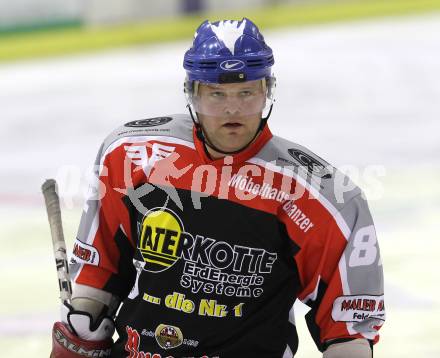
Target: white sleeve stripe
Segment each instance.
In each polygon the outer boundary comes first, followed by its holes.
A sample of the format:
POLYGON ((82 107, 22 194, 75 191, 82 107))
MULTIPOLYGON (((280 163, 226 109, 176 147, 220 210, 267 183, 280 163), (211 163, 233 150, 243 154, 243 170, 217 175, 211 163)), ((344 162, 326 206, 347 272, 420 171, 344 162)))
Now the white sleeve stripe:
POLYGON ((347 266, 345 258, 345 255, 343 254, 340 259, 339 262, 338 266, 339 266, 340 277, 342 285, 342 290, 344 295, 351 295, 351 291, 349 285, 348 286, 347 273, 347 269, 346 271, 347 266))
MULTIPOLYGON (((99 216, 101 205, 99 200, 96 210, 94 214, 94 217, 89 231, 85 243, 92 246, 95 237, 99 226, 99 216)), ((77 279, 84 266, 84 262, 79 263, 78 261, 79 266, 80 265, 75 275, 72 279, 72 282, 76 282, 77 279)))
MULTIPOLYGON (((350 295, 351 293, 350 286, 349 288, 347 277, 347 266, 346 262, 345 255, 343 254, 340 259, 338 264, 340 276, 341 283, 342 287, 342 291, 344 295, 350 295)), ((354 335, 358 332, 357 331, 353 329, 353 322, 346 322, 346 326, 347 330, 350 335, 354 335)))
POLYGON ((290 349, 289 345, 286 345, 286 348, 282 358, 293 358, 294 356, 291 349, 290 349))
POLYGON ((120 224, 120 228, 123 234, 128 238, 128 236, 125 231, 122 224, 120 224))
POLYGON ((338 226, 346 240, 350 237, 351 231, 344 219, 337 209, 323 196, 303 178, 289 169, 280 167, 259 158, 254 157, 248 160, 248 162, 259 165, 263 167, 271 170, 280 174, 285 175, 294 179, 308 191, 312 196, 318 200, 327 211, 331 214, 338 226))
POLYGON ((313 291, 302 300, 303 303, 307 303, 310 300, 315 301, 317 297, 319 286, 319 285, 321 281, 321 275, 319 275, 317 281, 316 285, 313 291))
POLYGON ((91 245, 92 245, 93 242, 97 232, 99 225, 99 215, 101 207, 101 204, 99 200, 95 214, 92 222, 91 227, 89 232, 85 243, 91 245))

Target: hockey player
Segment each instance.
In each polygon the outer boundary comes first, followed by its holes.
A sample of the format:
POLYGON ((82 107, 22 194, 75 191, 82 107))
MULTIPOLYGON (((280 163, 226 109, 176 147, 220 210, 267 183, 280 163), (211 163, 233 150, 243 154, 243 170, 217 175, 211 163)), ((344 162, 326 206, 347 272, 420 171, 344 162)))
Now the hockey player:
POLYGON ((275 80, 272 73, 274 57, 255 24, 245 18, 240 21, 205 22, 197 29, 192 47, 186 52, 183 65, 186 71, 185 90, 190 115, 173 115, 130 122, 118 129, 105 140, 97 157, 96 192, 87 202, 74 247, 72 269, 74 286, 72 302, 62 306, 62 321, 54 324, 52 357, 128 357, 132 358, 191 357, 294 357, 298 343, 292 306, 297 298, 311 308, 306 317, 309 332, 325 358, 372 357, 372 345, 378 341, 378 331, 385 318, 382 268, 375 231, 367 204, 359 188, 347 185, 348 178, 307 149, 271 134, 267 122, 273 103, 275 80), (115 327, 118 334, 117 341, 112 340, 115 327))

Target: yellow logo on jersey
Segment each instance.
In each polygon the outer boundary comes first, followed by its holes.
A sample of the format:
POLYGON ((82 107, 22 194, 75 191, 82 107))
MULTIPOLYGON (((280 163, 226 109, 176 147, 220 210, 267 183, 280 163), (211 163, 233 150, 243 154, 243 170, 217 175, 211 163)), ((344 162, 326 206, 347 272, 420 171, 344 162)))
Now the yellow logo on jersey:
POLYGON ((180 258, 181 250, 178 249, 181 247, 180 241, 183 230, 183 225, 179 217, 169 209, 161 208, 149 210, 143 219, 139 244, 139 249, 146 263, 144 269, 148 271, 158 272, 168 268, 174 264, 180 258))

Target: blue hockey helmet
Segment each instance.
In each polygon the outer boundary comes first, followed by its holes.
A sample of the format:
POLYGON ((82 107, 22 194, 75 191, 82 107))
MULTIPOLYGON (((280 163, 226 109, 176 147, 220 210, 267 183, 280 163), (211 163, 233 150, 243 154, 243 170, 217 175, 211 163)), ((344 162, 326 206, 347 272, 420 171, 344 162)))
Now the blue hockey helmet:
POLYGON ((183 65, 187 75, 185 80, 184 89, 187 99, 189 112, 194 123, 197 137, 204 143, 205 147, 209 147, 220 153, 228 155, 238 153, 247 148, 264 128, 272 110, 274 99, 274 90, 276 83, 271 71, 274 61, 272 50, 265 42, 263 37, 258 28, 251 20, 244 18, 240 21, 226 20, 214 22, 204 21, 196 31, 192 47, 185 53, 183 65), (240 115, 253 115, 258 114, 262 117, 258 128, 253 138, 241 148, 230 152, 226 152, 215 146, 205 133, 199 119, 199 114, 217 116, 227 115, 223 112, 223 105, 217 106, 212 103, 203 107, 199 90, 199 84, 220 85, 230 83, 236 83, 261 80, 262 97, 257 93, 252 97, 246 97, 247 100, 253 99, 253 105, 247 104, 241 107, 240 115))
POLYGON ((187 74, 187 82, 198 81, 204 83, 228 83, 249 81, 267 78, 271 78, 271 68, 275 62, 271 48, 266 43, 257 26, 250 19, 244 18, 240 21, 224 20, 211 23, 207 20, 200 25, 196 31, 192 47, 185 53, 183 65, 187 74))

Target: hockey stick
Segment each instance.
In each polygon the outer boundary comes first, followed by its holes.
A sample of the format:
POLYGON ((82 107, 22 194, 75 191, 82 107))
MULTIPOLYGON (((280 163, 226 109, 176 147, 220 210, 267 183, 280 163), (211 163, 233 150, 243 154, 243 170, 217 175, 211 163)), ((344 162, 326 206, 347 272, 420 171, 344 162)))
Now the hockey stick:
POLYGON ((61 301, 64 302, 70 303, 72 291, 66 252, 66 247, 63 232, 59 199, 57 192, 57 182, 53 179, 47 179, 42 186, 42 191, 45 199, 45 203, 48 215, 49 223, 50 227, 54 253, 57 271, 61 301))

